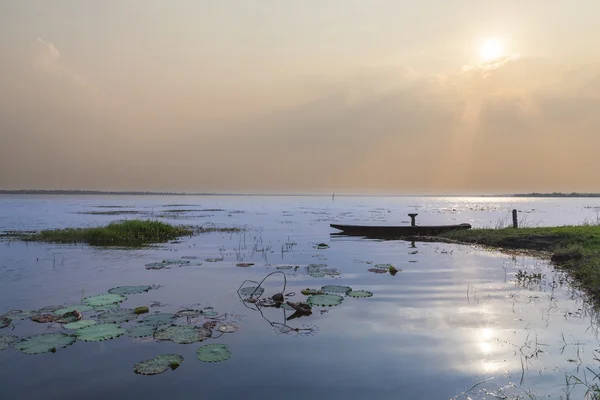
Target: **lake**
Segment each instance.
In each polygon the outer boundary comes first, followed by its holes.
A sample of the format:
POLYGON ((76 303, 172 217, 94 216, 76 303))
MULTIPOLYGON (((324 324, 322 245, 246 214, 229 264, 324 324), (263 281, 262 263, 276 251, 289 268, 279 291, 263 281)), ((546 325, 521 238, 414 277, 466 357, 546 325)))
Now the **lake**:
MULTIPOLYGON (((587 386, 575 382, 599 383, 594 374, 600 372, 597 315, 566 279, 543 259, 453 244, 370 240, 333 236, 329 223, 409 225, 408 212, 418 212, 417 224, 471 223, 475 227, 496 227, 510 222, 510 210, 517 208, 523 226, 543 226, 597 222, 600 199, 410 197, 226 196, 4 196, 0 196, 0 231, 96 226, 120 219, 151 218, 177 224, 244 228, 242 232, 202 234, 143 249, 122 249, 3 240, 0 244, 0 314, 16 310, 37 310, 47 306, 80 304, 83 298, 107 293, 110 288, 127 285, 157 285, 147 292, 128 295, 121 308, 150 307, 150 313, 173 313, 181 309, 215 310, 216 320, 207 313, 190 319, 179 318, 177 324, 203 325, 206 321, 238 328, 234 332, 220 333, 200 343, 185 344, 126 336, 95 342, 78 341, 53 353, 27 355, 11 347, 0 352, 0 397, 21 399, 222 398, 266 399, 348 398, 395 399, 583 398, 587 386), (300 290, 338 284, 374 294, 361 299, 342 295, 340 305, 329 307, 314 306, 312 315, 286 321, 292 312, 279 308, 263 308, 242 300, 237 291, 245 280, 260 281, 274 271, 264 282, 265 298, 282 291, 285 276, 288 301, 306 301, 300 290), (136 363, 170 352, 185 357, 178 369, 151 376, 138 375, 132 369, 136 363), (232 357, 220 362, 202 362, 195 357, 197 348, 214 343, 227 345, 232 357), (396 274, 370 272, 377 264, 391 264, 401 271, 396 274), (147 269, 145 265, 175 259, 188 262, 157 269, 147 269), (249 267, 237 267, 238 263, 254 263, 249 267)), ((57 324, 41 324, 25 319, 0 330, 0 334, 25 338, 40 333, 74 333, 57 324)), ((127 329, 138 325, 137 320, 121 324, 127 329)), ((83 312, 88 320, 100 311, 83 312)))

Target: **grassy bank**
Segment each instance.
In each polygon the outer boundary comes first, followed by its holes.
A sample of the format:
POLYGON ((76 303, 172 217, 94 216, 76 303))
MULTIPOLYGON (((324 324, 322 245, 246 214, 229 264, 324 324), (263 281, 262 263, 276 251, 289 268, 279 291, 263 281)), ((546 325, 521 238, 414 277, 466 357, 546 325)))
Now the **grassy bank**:
POLYGON ((93 245, 112 246, 136 246, 154 243, 160 243, 175 239, 181 236, 190 235, 194 232, 190 228, 170 225, 162 222, 146 220, 129 220, 125 221, 112 222, 106 226, 91 228, 73 228, 50 230, 45 230, 38 233, 24 235, 20 237, 27 241, 37 241, 63 243, 85 243, 93 245))
POLYGON ((458 242, 489 246, 497 248, 527 250, 546 251, 550 253, 552 262, 562 269, 567 270, 574 279, 575 284, 587 292, 596 303, 600 305, 600 226, 561 226, 563 227, 529 228, 477 229, 449 232, 440 235, 436 238, 450 239, 458 242))

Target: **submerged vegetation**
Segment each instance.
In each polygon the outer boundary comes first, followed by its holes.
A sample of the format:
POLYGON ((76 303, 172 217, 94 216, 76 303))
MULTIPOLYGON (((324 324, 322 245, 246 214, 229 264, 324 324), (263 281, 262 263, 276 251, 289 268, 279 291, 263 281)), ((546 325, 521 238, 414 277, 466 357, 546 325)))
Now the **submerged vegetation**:
POLYGON ((551 261, 560 268, 568 272, 573 279, 575 284, 587 293, 596 304, 600 304, 600 226, 592 225, 547 227, 528 228, 476 229, 450 232, 439 235, 438 237, 464 243, 468 243, 507 249, 530 250, 547 252, 551 254, 551 261))
POLYGON ((175 239, 179 237, 192 234, 194 232, 189 227, 175 226, 158 221, 144 220, 129 220, 113 222, 103 227, 83 228, 74 228, 46 230, 34 234, 21 236, 22 239, 29 241, 51 242, 64 243, 85 243, 93 245, 110 246, 132 246, 164 242, 175 239))

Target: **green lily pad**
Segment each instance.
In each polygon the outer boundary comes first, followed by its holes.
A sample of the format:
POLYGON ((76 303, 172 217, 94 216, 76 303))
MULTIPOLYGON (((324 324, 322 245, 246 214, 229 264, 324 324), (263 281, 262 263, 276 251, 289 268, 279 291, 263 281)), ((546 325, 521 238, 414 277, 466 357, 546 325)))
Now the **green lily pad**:
POLYGON ((109 305, 99 306, 94 306, 93 309, 95 311, 102 312, 116 309, 120 307, 120 305, 118 304, 107 304, 109 305))
POLYGON ((14 348, 26 354, 39 354, 49 352, 54 352, 59 349, 70 345, 76 342, 76 337, 62 333, 45 333, 43 334, 37 335, 24 339, 13 344, 14 348))
POLYGON ((304 295, 320 295, 325 294, 322 290, 318 289, 315 289, 308 288, 301 290, 301 292, 304 295))
POLYGON ((79 329, 75 332, 75 336, 80 340, 87 341, 101 341, 116 338, 128 332, 117 324, 96 324, 98 325, 93 325, 79 329))
POLYGON ((238 328, 238 326, 234 324, 223 324, 218 327, 218 329, 219 331, 225 333, 231 333, 235 332, 238 328))
POLYGON ((156 328, 152 326, 144 325, 139 325, 132 328, 128 329, 127 330, 127 336, 129 336, 133 338, 148 337, 153 336, 154 333, 156 328))
POLYGON ((321 278, 327 276, 335 276, 341 274, 334 268, 327 268, 327 264, 311 264, 307 266, 308 275, 315 278, 321 278))
POLYGON ((84 298, 84 303, 90 306, 105 306, 109 304, 113 304, 122 302, 127 299, 125 296, 116 294, 107 294, 103 295, 100 295, 84 298))
POLYGON ((126 322, 131 321, 138 318, 138 314, 137 314, 131 309, 124 309, 118 308, 120 309, 110 310, 101 314, 95 318, 101 323, 106 323, 110 324, 126 322))
POLYGON ((330 246, 325 243, 320 243, 315 246, 316 249, 329 249, 330 246))
POLYGON ((55 311, 65 307, 64 305, 55 305, 53 306, 47 306, 42 308, 37 311, 39 315, 40 314, 54 313, 55 311))
POLYGON ((322 291, 328 293, 341 293, 345 294, 352 290, 352 288, 347 286, 333 285, 326 285, 321 288, 322 291))
POLYGON ((181 344, 188 344, 202 341, 208 338, 212 335, 211 331, 205 328, 187 325, 183 326, 175 325, 170 325, 168 326, 162 326, 157 329, 154 335, 155 340, 159 340, 172 341, 181 344))
POLYGON ((6 335, 0 334, 0 351, 7 349, 9 347, 19 339, 17 336, 11 335, 6 335))
POLYGON ((122 295, 137 294, 145 292, 148 292, 151 288, 151 286, 145 285, 141 285, 139 286, 121 286, 113 288, 108 290, 108 293, 113 294, 122 295))
POLYGON ((64 314, 69 313, 75 310, 77 310, 80 312, 84 312, 94 310, 93 306, 87 305, 82 304, 80 305, 75 305, 62 308, 59 309, 54 311, 54 314, 59 316, 63 316, 64 314))
POLYGON ((239 290, 240 295, 245 296, 259 296, 263 294, 265 290, 263 289, 265 288, 259 287, 258 289, 254 286, 248 286, 239 290))
POLYGON ((344 298, 342 296, 333 294, 326 294, 324 295, 312 295, 308 297, 306 301, 309 305, 314 306, 320 306, 327 307, 336 306, 342 303, 344 298))
POLYGON ((368 291, 360 290, 353 290, 351 291, 350 291, 346 294, 350 297, 357 298, 365 298, 372 297, 373 295, 373 293, 368 291))
POLYGON ((218 262, 223 261, 223 258, 208 258, 204 260, 207 262, 218 262))
POLYGON ((294 311, 294 308, 285 303, 284 303, 280 305, 280 308, 288 311, 294 311))
POLYGON ((97 322, 93 320, 80 320, 75 322, 69 323, 64 325, 64 328, 72 330, 80 329, 89 326, 98 324, 97 323, 97 322))
POLYGON ((210 317, 208 318, 214 317, 218 315, 218 312, 214 311, 215 310, 211 307, 207 307, 203 309, 202 308, 201 314, 206 317, 210 317))
POLYGON ((183 309, 185 310, 180 310, 175 313, 175 317, 180 318, 184 317, 187 318, 195 318, 199 317, 202 313, 200 310, 190 309, 183 309))
POLYGON ((149 315, 140 320, 141 323, 146 325, 153 326, 165 325, 170 324, 176 320, 176 318, 173 314, 165 313, 159 313, 155 314, 149 315))
POLYGON ((32 317, 37 315, 40 313, 36 310, 34 311, 12 310, 0 316, 0 319, 7 318, 13 321, 23 320, 32 318, 32 317))
POLYGON ((196 352, 198 360, 205 362, 220 362, 229 359, 232 355, 227 345, 221 344, 209 344, 199 347, 196 352))
POLYGON ((184 362, 184 357, 176 354, 165 354, 135 364, 133 368, 134 372, 138 374, 145 375, 154 375, 162 373, 169 369, 175 370, 180 365, 184 362))

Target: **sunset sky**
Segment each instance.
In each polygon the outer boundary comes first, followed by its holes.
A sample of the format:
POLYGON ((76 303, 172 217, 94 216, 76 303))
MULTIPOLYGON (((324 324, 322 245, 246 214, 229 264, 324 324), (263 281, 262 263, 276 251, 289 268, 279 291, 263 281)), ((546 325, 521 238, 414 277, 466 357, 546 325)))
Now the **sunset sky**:
POLYGON ((502 1, 460 0, 306 0, 302 1, 102 0, 17 0, 0 2, 0 189, 67 189, 250 192, 489 193, 545 191, 600 191, 598 155, 600 148, 600 2, 596 0, 506 0, 502 1))

